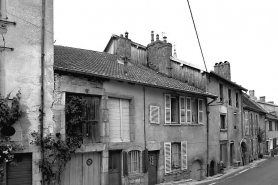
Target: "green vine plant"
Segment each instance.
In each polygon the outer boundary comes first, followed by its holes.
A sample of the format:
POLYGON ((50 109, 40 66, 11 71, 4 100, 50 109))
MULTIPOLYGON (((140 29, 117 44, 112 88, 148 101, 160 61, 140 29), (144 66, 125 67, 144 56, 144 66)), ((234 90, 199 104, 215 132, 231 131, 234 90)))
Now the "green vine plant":
POLYGON ((71 155, 75 153, 76 149, 80 148, 82 144, 83 139, 82 134, 82 125, 84 122, 84 116, 83 111, 84 113, 85 103, 83 98, 71 95, 67 97, 66 102, 65 112, 66 116, 66 140, 62 139, 61 134, 57 133, 56 135, 48 134, 41 139, 41 133, 38 131, 33 131, 31 134, 34 139, 30 143, 43 148, 44 158, 38 161, 37 164, 42 172, 43 174, 43 181, 49 184, 60 184, 61 180, 60 177, 62 173, 66 166, 67 162, 71 160, 71 155))
MULTIPOLYGON (((4 97, 0 95, 0 128, 2 129, 5 127, 10 127, 21 117, 22 113, 21 109, 20 108, 20 102, 21 94, 19 90, 15 97, 11 100, 11 103, 9 103, 10 95, 9 93, 6 97, 4 97)), ((3 135, 0 133, 0 169, 3 169, 4 162, 5 163, 7 163, 14 164, 13 157, 14 159, 14 154, 12 153, 23 150, 24 148, 22 145, 15 142, 11 141, 11 137, 3 135)), ((4 171, 0 170, 0 182, 2 182, 4 177, 4 171)))

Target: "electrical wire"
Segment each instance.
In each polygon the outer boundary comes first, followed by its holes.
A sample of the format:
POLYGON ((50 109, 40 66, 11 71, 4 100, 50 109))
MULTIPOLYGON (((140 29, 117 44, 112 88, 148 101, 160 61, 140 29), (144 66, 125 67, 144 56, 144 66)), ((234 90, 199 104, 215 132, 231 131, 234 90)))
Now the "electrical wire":
POLYGON ((191 14, 192 19, 196 34, 199 45, 203 60, 206 70, 207 73, 206 61, 205 63, 205 61, 202 49, 198 35, 194 20, 193 16, 189 2, 189 0, 187 0, 189 9, 191 14))
MULTIPOLYGON (((12 16, 17 18, 30 24, 36 27, 41 29, 42 27, 43 26, 39 26, 30 22, 31 21, 28 21, 19 17, 4 10, 0 10, 1 11, 2 11, 12 16)), ((54 33, 45 29, 44 28, 45 31, 50 33, 53 34, 54 34, 54 33)))

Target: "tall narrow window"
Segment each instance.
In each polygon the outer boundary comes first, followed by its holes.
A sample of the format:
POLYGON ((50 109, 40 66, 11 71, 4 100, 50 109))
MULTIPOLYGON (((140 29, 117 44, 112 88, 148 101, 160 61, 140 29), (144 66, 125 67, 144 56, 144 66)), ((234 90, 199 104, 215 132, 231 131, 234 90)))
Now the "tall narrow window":
POLYGON ((198 123, 203 123, 203 100, 202 99, 198 99, 198 123))
POLYGON ((171 97, 171 123, 174 124, 178 124, 178 101, 177 97, 171 97))
POLYGON ((192 98, 188 97, 186 99, 186 121, 187 123, 191 123, 192 121, 192 117, 191 114, 192 116, 191 111, 191 99, 192 98))
POLYGON ((232 106, 232 102, 231 89, 228 89, 228 101, 230 102, 228 102, 230 106, 232 106))
POLYGON ((221 84, 219 84, 219 93, 220 97, 219 95, 220 99, 220 102, 224 101, 223 100, 223 85, 221 84))
POLYGON ((254 115, 250 114, 250 135, 253 135, 253 116, 254 115))
POLYGON ((272 131, 272 121, 269 121, 269 131, 272 131))
POLYGON ((236 93, 236 107, 239 108, 239 102, 238 97, 238 93, 236 93))
POLYGON ((130 151, 128 154, 128 167, 129 173, 139 173, 140 169, 140 151, 130 151))
POLYGON ((226 129, 225 120, 225 115, 220 115, 220 129, 226 129))
POLYGON ((172 155, 171 159, 172 159, 171 163, 172 165, 172 169, 180 169, 181 167, 181 144, 179 143, 172 143, 172 155))

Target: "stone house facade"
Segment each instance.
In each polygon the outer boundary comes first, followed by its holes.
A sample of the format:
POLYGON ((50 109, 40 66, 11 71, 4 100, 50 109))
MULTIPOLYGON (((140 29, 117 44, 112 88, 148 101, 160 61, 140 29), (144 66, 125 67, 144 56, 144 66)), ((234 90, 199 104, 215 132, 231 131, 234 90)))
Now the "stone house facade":
MULTIPOLYGON (((217 97, 198 88, 170 77, 172 69, 167 67, 171 58, 171 44, 161 40, 154 41, 146 47, 140 45, 130 40, 127 33, 125 37, 112 36, 105 50, 111 53, 85 50, 60 46, 55 46, 54 64, 55 78, 54 101, 55 117, 61 122, 55 129, 66 138, 65 104, 68 96, 95 97, 99 103, 95 108, 99 110, 98 124, 97 128, 99 132, 97 141, 84 142, 80 149, 69 163, 62 179, 64 185, 85 175, 78 172, 71 166, 76 165, 77 168, 82 168, 84 174, 92 168, 97 172, 89 178, 101 184, 148 184, 153 184, 191 178, 198 180, 203 178, 206 174, 207 146, 207 101, 217 97), (81 161, 88 160, 88 156, 96 157, 102 162, 94 164, 94 167, 83 165, 81 161), (149 59, 144 63, 139 63, 145 59, 149 59), (135 52, 140 55, 134 56, 135 52), (164 50, 168 51, 166 56, 164 50)), ((90 137, 94 134, 86 133, 90 137)))
MULTIPOLYGON (((36 163, 41 157, 41 153, 39 148, 30 144, 32 139, 31 132, 43 129, 44 134, 53 132, 53 128, 55 124, 51 107, 53 100, 53 34, 53 0, 42 1, 28 0, 23 1, 19 0, 12 1, 4 0, 0 0, 0 31, 1 35, 0 48, 0 94, 4 97, 10 94, 9 102, 19 92, 21 93, 20 106, 23 113, 19 120, 11 126, 15 129, 15 134, 11 136, 11 142, 19 144, 23 146, 24 150, 19 151, 13 156, 18 165, 12 165, 1 160, 1 180, 0 184, 12 184, 18 182, 36 185, 41 183, 41 173, 36 163)), ((5 142, 0 143, 5 144, 5 142)))
POLYGON ((247 146, 246 150, 242 150, 243 155, 244 159, 244 163, 247 164, 252 161, 257 159, 260 157, 259 154, 264 154, 265 152, 265 137, 264 139, 265 134, 259 134, 261 133, 265 133, 265 120, 267 112, 266 112, 253 100, 247 94, 243 94, 243 112, 244 116, 243 127, 243 141, 246 145, 247 146))
POLYGON ((266 112, 267 112, 265 119, 265 140, 266 138, 265 146, 265 150, 266 154, 270 154, 271 150, 275 149, 277 146, 276 142, 278 137, 278 105, 277 105, 272 101, 266 101, 266 97, 264 96, 262 96, 258 99, 256 98, 254 89, 252 90, 250 94, 250 97, 266 112))

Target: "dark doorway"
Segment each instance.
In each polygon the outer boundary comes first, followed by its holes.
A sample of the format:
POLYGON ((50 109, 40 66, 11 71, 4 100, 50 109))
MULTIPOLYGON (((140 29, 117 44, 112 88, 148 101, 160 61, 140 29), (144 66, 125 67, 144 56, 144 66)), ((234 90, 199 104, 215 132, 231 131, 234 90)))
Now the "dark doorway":
POLYGON ((157 175, 158 159, 158 151, 150 151, 148 152, 149 164, 148 180, 149 184, 148 182, 149 185, 153 185, 157 184, 157 175))
POLYGON ((234 162, 234 143, 230 143, 230 165, 233 166, 234 162))
POLYGON ((247 147, 245 142, 242 142, 241 144, 241 148, 242 156, 243 166, 247 164, 246 160, 247 162, 247 147))
POLYGON ((214 176, 216 174, 214 173, 215 167, 215 162, 212 160, 210 163, 210 176, 214 176))
POLYGON ((117 150, 113 151, 109 151, 109 184, 118 185, 122 184, 121 183, 121 152, 120 150, 117 150))

